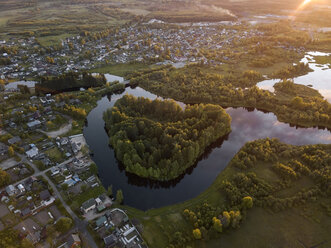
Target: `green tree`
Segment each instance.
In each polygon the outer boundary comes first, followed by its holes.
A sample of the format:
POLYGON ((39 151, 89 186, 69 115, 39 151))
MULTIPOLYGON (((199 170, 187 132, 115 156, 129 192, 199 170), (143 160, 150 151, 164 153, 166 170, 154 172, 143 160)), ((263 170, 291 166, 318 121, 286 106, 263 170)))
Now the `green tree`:
POLYGON ((116 197, 116 201, 118 204, 122 204, 123 200, 124 199, 122 190, 117 190, 116 197))
POLYGON ((57 231, 63 234, 70 230, 73 225, 72 219, 71 219, 67 217, 62 217, 55 223, 55 227, 56 231, 57 231))
POLYGON ((98 169, 96 164, 94 163, 93 162, 90 166, 89 170, 92 174, 96 175, 98 173, 98 169))
POLYGON ((113 196, 113 192, 112 185, 111 185, 109 186, 108 187, 107 192, 108 196, 113 196))
POLYGON ((61 185, 61 189, 64 191, 66 191, 68 188, 68 184, 65 183, 61 185))

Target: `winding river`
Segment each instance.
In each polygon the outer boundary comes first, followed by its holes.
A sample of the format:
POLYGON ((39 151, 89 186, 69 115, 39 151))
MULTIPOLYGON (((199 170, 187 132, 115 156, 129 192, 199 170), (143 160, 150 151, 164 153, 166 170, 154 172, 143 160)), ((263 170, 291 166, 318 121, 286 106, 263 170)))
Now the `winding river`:
POLYGON ((327 130, 315 128, 302 128, 294 127, 284 123, 279 122, 274 114, 270 113, 266 113, 256 110, 249 110, 242 108, 228 108, 227 111, 232 117, 232 131, 225 140, 220 140, 211 146, 199 160, 196 165, 179 178, 173 181, 160 183, 140 178, 136 176, 125 172, 123 168, 115 158, 114 151, 108 144, 109 139, 104 127, 103 112, 114 105, 115 102, 125 94, 131 94, 135 96, 141 96, 153 99, 158 97, 138 87, 134 89, 130 88, 126 88, 125 92, 115 95, 109 97, 105 96, 98 102, 96 107, 91 111, 87 117, 87 124, 83 131, 87 142, 93 154, 92 158, 98 167, 100 179, 106 188, 112 184, 114 193, 118 188, 123 190, 125 204, 144 210, 155 208, 180 202, 193 198, 210 186, 220 172, 225 168, 228 163, 237 152, 246 142, 266 137, 277 138, 283 142, 296 145, 324 143, 331 143, 331 133, 327 130))

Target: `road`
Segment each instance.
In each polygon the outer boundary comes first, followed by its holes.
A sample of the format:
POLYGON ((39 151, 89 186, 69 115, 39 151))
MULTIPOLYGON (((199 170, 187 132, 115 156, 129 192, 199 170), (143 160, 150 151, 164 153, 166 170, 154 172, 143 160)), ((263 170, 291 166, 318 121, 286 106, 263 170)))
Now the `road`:
POLYGON ((88 232, 87 228, 88 222, 84 220, 79 219, 78 217, 71 209, 66 203, 63 199, 60 193, 55 185, 47 176, 48 175, 44 175, 47 180, 48 178, 48 182, 49 184, 52 188, 57 197, 70 215, 73 220, 74 220, 75 226, 79 231, 88 241, 90 247, 92 248, 96 248, 98 247, 90 233, 88 232))
MULTIPOLYGON (((71 209, 66 203, 63 199, 55 184, 50 180, 46 174, 49 170, 50 172, 51 168, 56 168, 68 163, 72 161, 73 160, 72 158, 65 161, 44 171, 40 171, 35 164, 33 164, 30 160, 26 158, 26 156, 20 154, 16 154, 23 160, 20 161, 26 163, 30 165, 34 170, 34 174, 30 176, 42 176, 47 180, 49 184, 52 188, 55 195, 61 202, 64 207, 74 221, 75 225, 75 227, 87 240, 90 248, 96 248, 98 247, 90 233, 88 232, 87 228, 88 222, 84 220, 79 219, 78 217, 71 209)), ((22 183, 27 179, 25 178, 15 183, 15 185, 22 183)), ((6 188, 1 188, 0 192, 4 190, 6 188)))

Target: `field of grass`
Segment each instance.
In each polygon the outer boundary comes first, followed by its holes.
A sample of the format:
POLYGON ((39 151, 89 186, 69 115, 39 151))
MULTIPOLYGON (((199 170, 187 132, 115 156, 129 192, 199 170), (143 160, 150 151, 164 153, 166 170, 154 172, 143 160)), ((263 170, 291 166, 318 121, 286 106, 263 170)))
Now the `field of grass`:
POLYGON ((46 46, 57 44, 59 43, 60 39, 70 36, 79 34, 82 31, 98 31, 123 24, 132 19, 132 16, 122 11, 112 8, 103 13, 100 9, 107 9, 108 5, 103 3, 91 4, 71 4, 69 3, 65 4, 55 1, 42 1, 26 7, 18 5, 17 9, 0 9, 0 37, 6 38, 13 37, 17 37, 34 36, 40 39, 41 43, 46 46))
POLYGON ((127 75, 127 74, 138 70, 143 69, 149 68, 149 66, 145 64, 139 63, 134 63, 130 64, 121 64, 107 65, 97 68, 91 70, 91 72, 99 73, 103 73, 103 74, 107 73, 112 74, 123 77, 127 75))
POLYGON ((50 149, 46 151, 45 150, 45 154, 53 161, 57 162, 61 162, 63 159, 63 155, 60 150, 56 147, 50 149))
POLYGON ((327 64, 331 64, 331 55, 327 56, 314 56, 314 60, 315 60, 317 64, 323 65, 327 64))
POLYGON ((69 34, 59 34, 61 35, 56 35, 52 36, 52 35, 49 36, 39 37, 38 40, 42 46, 47 47, 52 46, 59 45, 61 44, 61 40, 63 40, 67 38, 73 36, 69 34))

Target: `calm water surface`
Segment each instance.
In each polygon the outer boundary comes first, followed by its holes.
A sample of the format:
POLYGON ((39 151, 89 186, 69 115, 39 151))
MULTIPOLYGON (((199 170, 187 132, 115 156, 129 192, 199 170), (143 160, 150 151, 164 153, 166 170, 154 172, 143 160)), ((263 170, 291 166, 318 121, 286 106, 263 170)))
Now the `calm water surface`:
MULTIPOLYGON (((321 65, 316 63, 313 56, 331 56, 331 54, 327 53, 317 52, 308 52, 300 62, 307 63, 309 64, 309 66, 313 71, 305 75, 297 77, 293 79, 295 83, 310 86, 315 89, 319 91, 321 95, 331 103, 331 65, 329 64, 321 65)), ((274 92, 273 85, 281 80, 279 79, 273 79, 269 80, 264 80, 256 85, 262 89, 268 90, 274 92)))
POLYGON ((154 99, 158 97, 138 87, 134 89, 128 88, 124 93, 116 95, 112 95, 110 99, 105 96, 98 103, 97 107, 88 114, 87 121, 87 125, 84 129, 84 134, 90 149, 94 152, 93 159, 98 166, 100 179, 106 188, 112 184, 114 193, 118 189, 123 189, 125 204, 144 210, 155 208, 176 203, 190 199, 196 196, 210 186, 220 172, 225 168, 228 163, 237 152, 246 142, 266 137, 277 138, 283 142, 296 145, 324 143, 331 143, 331 135, 330 131, 314 128, 301 128, 291 127, 287 124, 278 122, 276 116, 271 113, 264 113, 258 110, 250 111, 243 108, 228 108, 227 111, 232 117, 232 131, 225 140, 220 140, 214 144, 198 162, 194 167, 189 169, 186 174, 174 181, 163 183, 155 182, 140 178, 134 175, 126 173, 115 158, 113 149, 109 147, 108 143, 109 139, 104 127, 103 112, 114 105, 115 102, 125 94, 131 94, 137 96, 142 96, 154 99))

